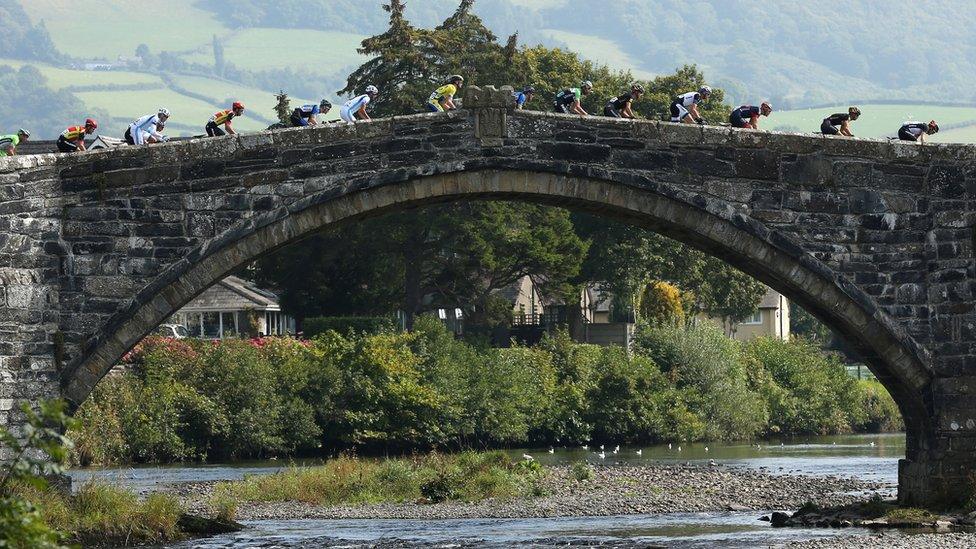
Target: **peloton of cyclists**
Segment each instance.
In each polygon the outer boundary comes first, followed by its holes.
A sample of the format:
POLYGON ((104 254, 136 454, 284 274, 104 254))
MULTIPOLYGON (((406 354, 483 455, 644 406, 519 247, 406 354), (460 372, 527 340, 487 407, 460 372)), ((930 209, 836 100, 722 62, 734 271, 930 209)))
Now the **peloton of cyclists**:
POLYGON ((567 88, 559 91, 555 97, 553 106, 556 113, 569 114, 576 114, 582 116, 588 116, 588 114, 583 108, 581 104, 582 97, 591 93, 594 84, 590 81, 583 81, 578 88, 567 88))
POLYGON ((759 106, 749 105, 743 105, 732 110, 729 120, 732 127, 737 128, 744 128, 759 129, 759 117, 764 116, 768 117, 773 110, 770 102, 762 102, 759 106))
POLYGON ((690 124, 695 123, 704 125, 704 120, 699 111, 698 106, 701 103, 708 100, 712 92, 710 86, 703 86, 696 92, 689 92, 681 94, 675 97, 670 107, 671 121, 690 124))
POLYGON ((332 104, 326 99, 322 99, 318 105, 314 104, 306 104, 296 108, 292 113, 290 120, 293 127, 300 127, 313 126, 318 123, 316 116, 320 114, 324 116, 331 110, 332 104))
POLYGON ((222 136, 226 134, 235 134, 231 121, 236 117, 242 116, 245 110, 244 104, 240 101, 236 101, 232 104, 232 108, 220 111, 211 116, 205 127, 207 135, 211 137, 222 136), (220 126, 224 127, 222 130, 220 126))
POLYGON ((939 127, 935 120, 926 123, 918 121, 906 121, 899 130, 898 134, 898 138, 903 141, 912 141, 924 144, 926 135, 933 135, 939 131, 939 127))
POLYGON ((353 123, 357 120, 371 120, 366 109, 367 105, 379 95, 379 91, 376 86, 370 85, 365 88, 365 93, 354 98, 344 103, 340 109, 340 118, 347 123, 353 123))
POLYGON ((464 82, 464 78, 459 75, 452 75, 447 79, 447 83, 433 91, 429 97, 426 105, 429 112, 440 112, 457 109, 456 104, 454 102, 454 97, 462 86, 464 82))
POLYGON ((632 103, 640 99, 646 90, 641 84, 633 83, 630 91, 614 98, 610 100, 604 108, 604 115, 609 117, 634 119, 636 117, 632 109, 632 103))
POLYGON ((835 113, 822 120, 821 131, 824 135, 841 135, 849 137, 853 137, 850 127, 850 122, 857 120, 862 112, 856 107, 853 106, 849 108, 847 113, 835 113))
POLYGON ((83 125, 71 126, 65 129, 60 135, 57 141, 57 147, 58 151, 64 153, 81 152, 86 150, 85 141, 85 136, 93 133, 98 127, 97 123, 93 118, 88 118, 83 125))

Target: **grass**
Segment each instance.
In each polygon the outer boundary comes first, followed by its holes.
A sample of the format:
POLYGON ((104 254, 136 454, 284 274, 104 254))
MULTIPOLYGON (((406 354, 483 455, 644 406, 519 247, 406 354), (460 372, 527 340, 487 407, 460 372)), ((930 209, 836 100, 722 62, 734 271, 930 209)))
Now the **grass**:
POLYGON ((887 512, 884 517, 890 525, 901 525, 910 526, 930 524, 935 522, 939 517, 927 510, 915 508, 896 508, 887 512))
POLYGON ((509 498, 537 493, 535 481, 545 473, 541 468, 527 467, 512 461, 504 452, 464 453, 450 455, 434 454, 405 459, 368 460, 343 456, 318 467, 294 467, 270 476, 251 476, 242 481, 219 484, 210 505, 216 507, 215 502, 231 500, 252 502, 297 501, 321 505, 393 503, 420 501, 434 502, 449 501, 477 501, 489 498, 509 498))
POLYGON ((77 57, 100 57, 115 61, 118 55, 132 56, 139 44, 146 43, 152 52, 187 50, 210 43, 213 34, 221 34, 227 31, 214 14, 195 7, 195 0, 168 0, 164 2, 138 2, 130 0, 100 0, 96 2, 79 3, 69 0, 27 0, 20 2, 33 23, 43 20, 57 48, 66 54, 77 57), (83 28, 91 31, 78 34, 83 28))
POLYGON ((163 86, 163 83, 159 77, 151 74, 125 71, 92 71, 76 70, 54 67, 36 62, 28 62, 11 59, 0 59, 0 65, 8 65, 18 68, 26 64, 34 65, 46 78, 50 88, 58 90, 68 87, 77 86, 129 85, 163 86))
POLYGON ((77 492, 69 497, 56 490, 39 491, 29 488, 20 488, 25 496, 40 508, 42 516, 49 526, 65 534, 69 542, 87 545, 127 545, 161 543, 181 539, 183 535, 177 524, 183 511, 175 497, 167 494, 152 494, 143 499, 138 498, 133 492, 112 485, 90 482, 81 486, 77 492))
POLYGON ((949 143, 976 143, 976 124, 968 126, 941 131, 930 139, 934 142, 949 143))
POLYGON ((547 37, 567 44, 570 49, 579 52, 581 56, 598 64, 605 64, 613 69, 624 70, 630 70, 636 78, 650 79, 654 77, 654 73, 636 68, 641 64, 635 60, 620 47, 616 42, 600 37, 553 29, 544 29, 540 31, 547 37))
MULTIPOLYGON (((876 138, 895 134, 903 122, 909 118, 929 120, 934 119, 943 125, 960 123, 970 121, 976 122, 976 107, 937 106, 905 103, 907 104, 864 104, 858 105, 862 112, 861 118, 852 124, 852 131, 856 136, 876 138)), ((774 112, 769 118, 761 121, 762 128, 775 130, 792 127, 801 132, 817 132, 824 117, 836 112, 846 112, 848 105, 839 105, 833 107, 774 112)), ((976 142, 976 128, 956 130, 948 130, 937 135, 939 141, 976 142)))
MULTIPOLYGON (((355 51, 365 36, 345 32, 302 29, 291 29, 249 28, 224 37, 224 50, 226 60, 249 70, 276 69, 290 67, 296 70, 305 70, 315 74, 333 74, 350 67, 357 66, 366 59, 355 51)), ((212 49, 208 46, 184 57, 187 61, 213 65, 212 49)))

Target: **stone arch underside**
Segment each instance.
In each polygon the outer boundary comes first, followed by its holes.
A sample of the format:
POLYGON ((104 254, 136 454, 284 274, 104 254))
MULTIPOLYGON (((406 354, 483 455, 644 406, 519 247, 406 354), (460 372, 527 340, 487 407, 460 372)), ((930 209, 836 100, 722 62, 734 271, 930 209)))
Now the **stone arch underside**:
POLYGON ((711 204, 699 196, 663 184, 637 185, 590 177, 576 177, 545 172, 511 171, 494 168, 467 170, 460 166, 458 172, 427 175, 404 172, 385 176, 382 182, 364 180, 309 196, 285 208, 252 216, 170 266, 132 300, 132 305, 114 315, 66 370, 62 380, 62 395, 75 405, 80 405, 123 354, 178 309, 233 270, 261 256, 325 228, 387 213, 435 203, 467 199, 521 200, 582 210, 659 232, 722 259, 786 295, 839 332, 856 349, 899 404, 909 433, 909 459, 923 442, 921 433, 932 433, 930 405, 927 398, 930 374, 920 347, 861 290, 805 251, 800 242, 730 208, 711 204))

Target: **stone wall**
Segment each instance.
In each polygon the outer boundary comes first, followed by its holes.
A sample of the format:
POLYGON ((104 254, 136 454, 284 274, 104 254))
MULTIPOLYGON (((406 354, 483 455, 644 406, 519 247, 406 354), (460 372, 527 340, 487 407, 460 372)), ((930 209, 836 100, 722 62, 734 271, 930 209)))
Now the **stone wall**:
POLYGON ((0 291, 4 307, 0 315, 0 415, 16 400, 61 394, 79 403, 118 357, 161 320, 234 268, 320 228, 421 204, 463 198, 507 198, 580 208, 661 232, 724 259, 750 273, 826 320, 854 345, 899 402, 909 426, 909 459, 902 465, 904 494, 932 494, 935 478, 944 485, 971 470, 976 428, 976 351, 973 347, 973 190, 976 185, 976 147, 909 144, 511 111, 508 90, 469 89, 465 111, 200 140, 77 155, 48 155, 0 159, 0 291))

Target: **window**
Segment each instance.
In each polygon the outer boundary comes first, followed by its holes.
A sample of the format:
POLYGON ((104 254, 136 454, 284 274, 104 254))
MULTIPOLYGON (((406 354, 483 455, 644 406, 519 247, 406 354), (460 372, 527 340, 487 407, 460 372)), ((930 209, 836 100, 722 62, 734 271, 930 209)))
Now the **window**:
POLYGON ((221 338, 231 338, 235 337, 239 334, 236 324, 235 314, 231 312, 221 312, 221 338))
POLYGON ((748 317, 741 323, 744 325, 761 325, 763 321, 762 310, 758 310, 749 317, 748 317))
POLYGON ((219 339, 221 335, 220 322, 220 313, 216 312, 207 312, 203 314, 202 326, 203 338, 219 339))

